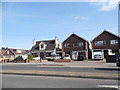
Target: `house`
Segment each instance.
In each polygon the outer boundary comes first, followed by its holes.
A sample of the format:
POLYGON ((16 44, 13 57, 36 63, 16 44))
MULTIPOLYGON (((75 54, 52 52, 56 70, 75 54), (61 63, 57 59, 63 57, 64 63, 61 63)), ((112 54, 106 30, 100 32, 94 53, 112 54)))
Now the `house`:
POLYGON ((120 47, 120 43, 119 45, 120 39, 120 37, 119 37, 116 35, 112 33, 107 31, 108 30, 105 30, 97 36, 91 41, 92 47, 92 59, 94 59, 95 54, 99 54, 97 53, 101 54, 102 58, 107 58, 108 56, 117 55, 115 54, 119 53, 120 47))
POLYGON ((29 50, 19 49, 9 48, 5 48, 7 49, 2 49, 0 50, 0 54, 3 60, 4 59, 8 59, 12 60, 16 57, 20 55, 24 55, 23 54, 29 53, 29 50))
POLYGON ((33 46, 30 51, 31 54, 35 57, 41 57, 41 59, 46 59, 46 57, 50 57, 52 53, 53 54, 62 54, 62 50, 60 48, 60 43, 57 37, 56 36, 54 40, 50 40, 36 41, 34 39, 33 44, 33 46))
POLYGON ((88 41, 80 37, 75 34, 71 34, 73 35, 70 35, 67 39, 63 41, 62 46, 62 53, 63 57, 65 54, 69 54, 70 55, 72 59, 78 59, 79 54, 80 55, 83 55, 84 57, 84 59, 88 59, 89 57, 89 45, 88 41))

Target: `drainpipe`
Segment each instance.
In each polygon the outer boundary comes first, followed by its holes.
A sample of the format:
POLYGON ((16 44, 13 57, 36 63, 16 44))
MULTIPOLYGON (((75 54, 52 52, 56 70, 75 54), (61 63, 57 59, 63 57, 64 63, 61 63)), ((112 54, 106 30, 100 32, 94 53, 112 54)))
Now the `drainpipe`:
POLYGON ((94 50, 92 48, 92 59, 94 59, 94 50))

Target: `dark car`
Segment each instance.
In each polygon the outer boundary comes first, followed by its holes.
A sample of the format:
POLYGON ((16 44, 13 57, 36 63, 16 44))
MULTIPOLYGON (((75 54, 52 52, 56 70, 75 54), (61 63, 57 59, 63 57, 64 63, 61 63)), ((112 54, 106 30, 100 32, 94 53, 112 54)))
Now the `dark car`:
POLYGON ((120 55, 119 53, 116 57, 116 64, 119 68, 120 66, 120 55))
POLYGON ((78 60, 84 60, 85 58, 84 57, 86 56, 82 55, 78 55, 78 60))

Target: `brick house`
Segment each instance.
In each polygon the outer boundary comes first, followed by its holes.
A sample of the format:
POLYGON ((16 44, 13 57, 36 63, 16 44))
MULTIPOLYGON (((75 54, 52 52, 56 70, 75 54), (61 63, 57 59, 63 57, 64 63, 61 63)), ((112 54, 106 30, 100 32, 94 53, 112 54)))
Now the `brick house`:
POLYGON ((109 56, 115 55, 119 52, 120 48, 120 43, 119 45, 120 39, 120 37, 116 36, 118 35, 112 34, 112 33, 105 30, 97 36, 91 41, 92 49, 92 59, 94 59, 94 57, 95 53, 100 52, 101 52, 101 54, 103 58, 107 58, 109 56))
POLYGON ((72 59, 77 59, 78 57, 78 55, 83 55, 85 59, 88 59, 89 57, 89 45, 88 41, 80 37, 75 34, 71 34, 73 35, 70 35, 67 39, 63 41, 62 46, 62 56, 66 55, 64 54, 69 54, 70 55, 72 59))
POLYGON ((29 50, 20 49, 8 48, 6 49, 1 49, 0 52, 1 57, 3 57, 3 59, 10 59, 11 60, 20 55, 22 55, 30 52, 29 51, 29 50))
POLYGON ((52 53, 53 54, 61 54, 62 52, 60 48, 60 43, 58 39, 57 38, 56 36, 54 40, 50 40, 36 41, 34 39, 33 44, 33 46, 30 51, 31 54, 35 57, 41 57, 42 59, 46 59, 46 57, 50 57, 52 53))

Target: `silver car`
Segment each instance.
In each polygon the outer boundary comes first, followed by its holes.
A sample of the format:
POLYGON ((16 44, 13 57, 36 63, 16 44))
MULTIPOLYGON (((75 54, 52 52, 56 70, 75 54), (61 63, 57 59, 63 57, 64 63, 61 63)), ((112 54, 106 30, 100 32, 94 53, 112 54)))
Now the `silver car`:
POLYGON ((69 54, 65 54, 63 58, 64 59, 71 59, 69 54))
POLYGON ((94 59, 102 59, 102 55, 98 54, 95 54, 94 57, 94 59))
POLYGON ((52 60, 57 59, 61 59, 61 56, 58 54, 53 54, 52 56, 51 54, 51 59, 54 59, 52 60))

